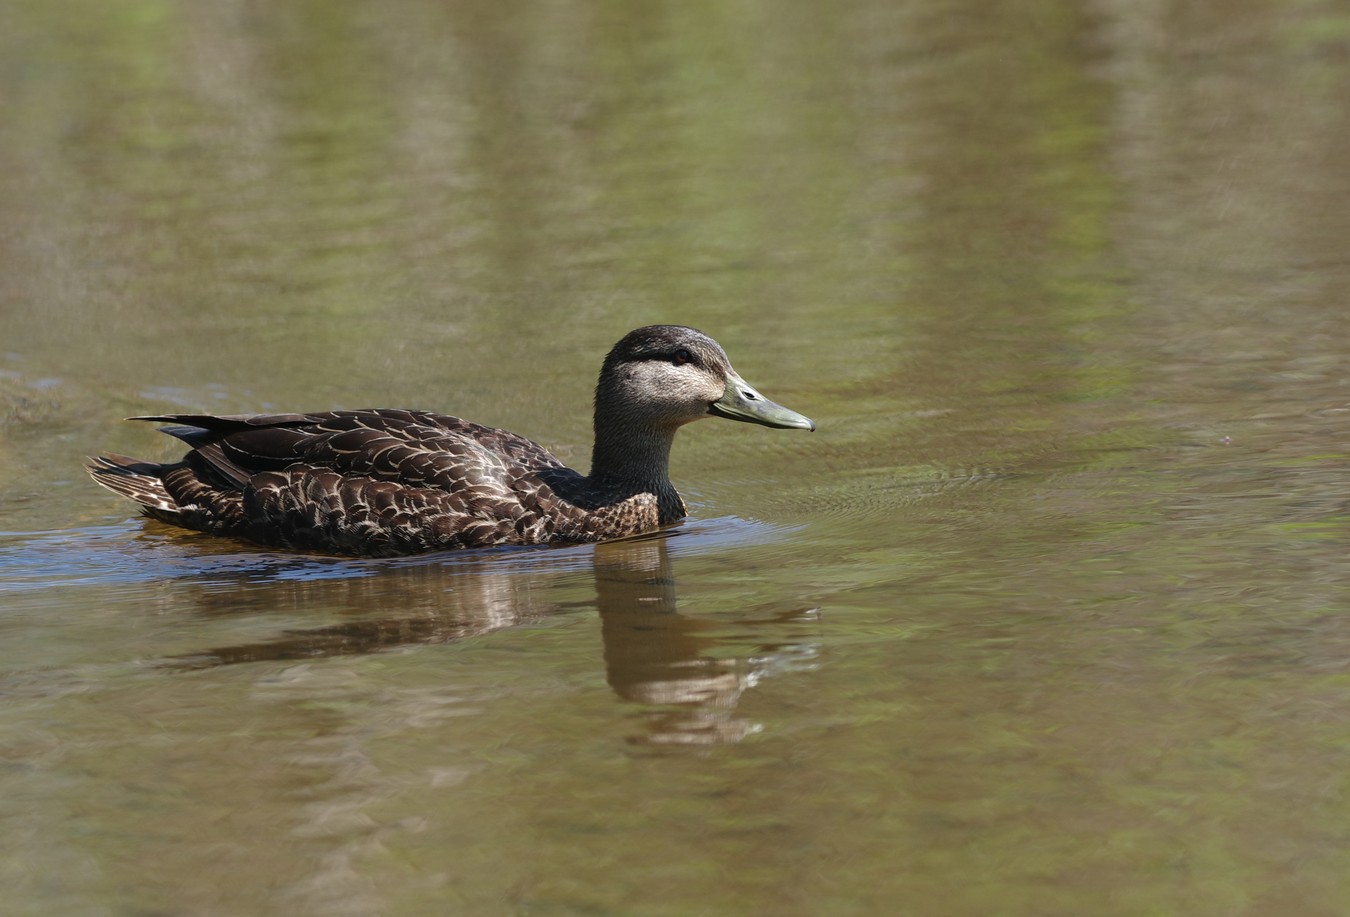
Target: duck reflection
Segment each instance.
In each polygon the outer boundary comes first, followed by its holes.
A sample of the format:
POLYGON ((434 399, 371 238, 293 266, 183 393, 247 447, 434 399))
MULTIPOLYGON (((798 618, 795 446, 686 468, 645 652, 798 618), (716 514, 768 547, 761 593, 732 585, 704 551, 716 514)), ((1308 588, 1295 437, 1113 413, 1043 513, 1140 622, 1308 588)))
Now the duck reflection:
POLYGON ((759 727, 735 713, 743 694, 768 673, 809 664, 816 648, 799 625, 817 620, 817 609, 760 609, 729 626, 740 632, 729 639, 727 621, 680 613, 666 533, 574 549, 551 549, 444 562, 399 562, 365 568, 345 562, 317 566, 307 558, 223 590, 217 580, 199 596, 200 608, 210 615, 326 609, 356 616, 339 624, 291 631, 261 641, 215 647, 170 661, 177 668, 205 668, 255 661, 308 659, 457 641, 540 620, 553 613, 595 605, 600 615, 607 683, 619 697, 636 705, 643 729, 629 741, 652 745, 705 745, 738 742, 759 727), (569 575, 585 571, 584 557, 588 554, 596 593, 593 601, 559 601, 569 575), (744 628, 772 624, 776 636, 789 639, 746 645, 744 628))
POLYGON ((739 741, 757 728, 733 713, 748 681, 740 675, 745 661, 710 657, 707 652, 717 642, 708 623, 677 613, 675 583, 665 541, 642 544, 606 544, 595 550, 595 577, 602 630, 607 681, 618 696, 654 709, 648 716, 650 729, 642 739, 655 743, 714 744, 739 741))

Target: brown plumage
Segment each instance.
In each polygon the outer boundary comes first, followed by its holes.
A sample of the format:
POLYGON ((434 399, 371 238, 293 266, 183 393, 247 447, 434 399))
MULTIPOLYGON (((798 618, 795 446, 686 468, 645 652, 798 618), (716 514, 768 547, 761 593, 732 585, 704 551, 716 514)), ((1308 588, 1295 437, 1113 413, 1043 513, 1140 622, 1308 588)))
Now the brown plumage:
POLYGON ((814 428, 812 421, 763 398, 733 371, 720 345, 699 331, 679 326, 651 326, 629 333, 607 355, 596 390, 594 455, 589 477, 572 470, 539 445, 513 433, 426 411, 383 409, 264 415, 166 415, 132 418, 173 424, 162 429, 192 447, 181 461, 163 465, 111 454, 91 459, 88 469, 96 482, 139 503, 146 514, 185 528, 281 547, 353 555, 392 555, 491 545, 590 542, 646 532, 684 517, 686 507, 668 478, 668 453, 678 427, 710 414, 777 427, 814 428))

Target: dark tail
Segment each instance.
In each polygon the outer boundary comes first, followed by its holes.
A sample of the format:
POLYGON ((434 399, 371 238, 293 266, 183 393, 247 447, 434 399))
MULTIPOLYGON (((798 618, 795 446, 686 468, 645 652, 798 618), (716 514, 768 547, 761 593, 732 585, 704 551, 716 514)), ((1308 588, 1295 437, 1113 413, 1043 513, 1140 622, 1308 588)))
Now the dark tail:
POLYGON ((166 466, 116 454, 109 454, 90 458, 86 464, 86 469, 95 481, 102 486, 139 504, 149 515, 175 522, 180 513, 180 508, 164 487, 161 474, 166 466))

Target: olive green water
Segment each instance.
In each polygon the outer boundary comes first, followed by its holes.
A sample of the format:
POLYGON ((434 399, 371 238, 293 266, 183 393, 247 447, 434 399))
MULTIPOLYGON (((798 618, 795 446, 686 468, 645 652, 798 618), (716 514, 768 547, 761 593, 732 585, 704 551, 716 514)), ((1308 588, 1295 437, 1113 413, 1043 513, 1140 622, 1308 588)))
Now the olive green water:
POLYGON ((0 10, 0 877, 6 915, 1343 914, 1350 894, 1350 15, 1330 2, 708 2, 674 4, 12 1, 0 10), (694 513, 667 537, 606 545, 359 562, 262 552, 149 523, 82 476, 82 456, 100 450, 167 458, 173 444, 127 414, 403 406, 447 411, 528 434, 585 468, 592 383, 604 350, 632 326, 691 323, 720 339, 747 380, 820 424, 814 435, 709 420, 681 433, 672 470, 694 513))

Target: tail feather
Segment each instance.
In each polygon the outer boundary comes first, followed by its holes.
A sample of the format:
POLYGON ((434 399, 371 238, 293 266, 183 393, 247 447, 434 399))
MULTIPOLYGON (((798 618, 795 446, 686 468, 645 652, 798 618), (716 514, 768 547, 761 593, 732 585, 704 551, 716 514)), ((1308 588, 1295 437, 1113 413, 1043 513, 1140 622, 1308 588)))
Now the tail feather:
POLYGON ((317 422, 322 417, 312 415, 291 413, 271 415, 219 415, 185 414, 148 415, 127 418, 131 420, 166 423, 171 426, 161 427, 160 431, 181 440, 194 448, 216 442, 230 434, 263 428, 300 426, 317 422))
POLYGON ((165 488, 160 476, 165 466, 113 453, 89 458, 85 468, 96 482, 107 489, 136 502, 152 515, 176 517, 181 509, 165 488))

